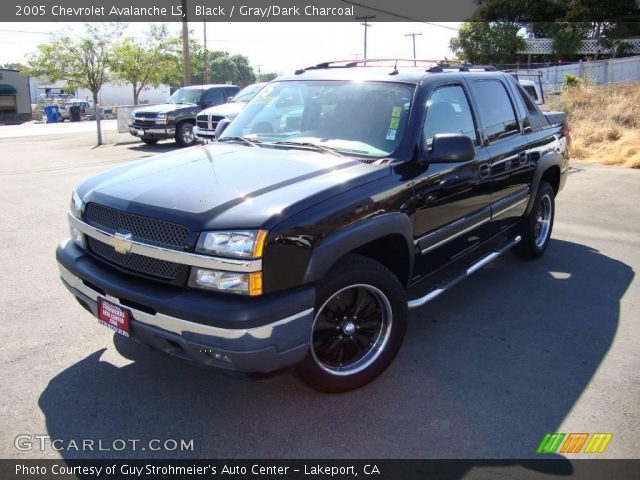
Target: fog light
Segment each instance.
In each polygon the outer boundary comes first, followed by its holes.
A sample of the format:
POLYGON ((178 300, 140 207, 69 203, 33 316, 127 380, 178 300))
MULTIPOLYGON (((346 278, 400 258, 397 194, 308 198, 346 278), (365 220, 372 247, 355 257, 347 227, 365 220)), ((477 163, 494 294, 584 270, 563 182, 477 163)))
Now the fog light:
POLYGON ((189 284, 196 287, 231 293, 248 294, 253 296, 262 294, 262 277, 261 272, 247 273, 230 272, 193 268, 189 284))
POLYGON ((85 249, 86 249, 84 237, 84 234, 79 230, 73 226, 70 226, 70 231, 71 239, 76 245, 84 250, 85 249))

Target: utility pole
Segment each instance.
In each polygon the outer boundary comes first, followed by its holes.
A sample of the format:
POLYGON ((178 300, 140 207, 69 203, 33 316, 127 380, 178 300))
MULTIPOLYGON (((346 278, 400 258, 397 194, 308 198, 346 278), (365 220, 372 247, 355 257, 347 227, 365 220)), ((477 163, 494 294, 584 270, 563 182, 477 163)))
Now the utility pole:
POLYGON ((411 36, 412 38, 413 46, 413 50, 414 66, 416 66, 417 65, 416 60, 416 48, 415 37, 418 36, 422 35, 422 33, 420 32, 415 32, 411 33, 405 34, 405 37, 407 37, 411 36))
POLYGON ((207 39, 207 27, 206 20, 203 22, 204 26, 204 84, 206 85, 209 83, 208 78, 208 60, 207 39))
POLYGON ((189 33, 188 28, 187 9, 186 0, 182 0, 182 9, 183 15, 182 30, 183 52, 183 86, 189 86, 191 83, 190 56, 189 51, 189 33))
POLYGON ((365 26, 364 27, 364 52, 363 57, 365 61, 367 58, 367 31, 368 27, 372 26, 368 21, 368 20, 377 18, 376 17, 375 15, 372 15, 370 16, 355 17, 356 20, 362 20, 361 25, 365 26))
POLYGON ((261 69, 262 65, 256 65, 256 66, 258 73, 258 83, 262 82, 261 81, 261 69))

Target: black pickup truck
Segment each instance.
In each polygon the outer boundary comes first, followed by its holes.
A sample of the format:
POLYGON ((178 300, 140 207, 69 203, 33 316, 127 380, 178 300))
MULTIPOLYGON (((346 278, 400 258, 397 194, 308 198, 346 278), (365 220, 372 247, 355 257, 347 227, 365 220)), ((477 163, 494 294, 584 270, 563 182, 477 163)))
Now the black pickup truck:
POLYGON ((409 309, 419 308, 508 249, 525 258, 538 258, 548 246, 554 220, 555 198, 567 180, 568 125, 564 113, 542 113, 512 76, 487 68, 457 67, 435 64, 425 67, 398 68, 393 64, 369 65, 365 68, 356 64, 324 63, 278 79, 263 89, 230 124, 221 123, 216 134, 219 142, 132 163, 84 180, 73 192, 68 218, 72 236, 56 249, 62 282, 86 309, 112 330, 172 355, 231 373, 266 375, 295 366, 302 379, 317 390, 338 392, 363 386, 381 374, 394 358, 403 341, 409 309), (285 97, 301 99, 281 108, 269 108, 285 97))
POLYGON ((175 139, 179 146, 186 147, 194 145, 196 140, 193 129, 196 122, 196 114, 206 108, 223 104, 231 97, 237 94, 240 89, 234 85, 200 85, 180 88, 173 93, 165 104, 141 107, 131 112, 129 128, 131 135, 138 137, 146 144, 152 145, 163 139, 175 139))

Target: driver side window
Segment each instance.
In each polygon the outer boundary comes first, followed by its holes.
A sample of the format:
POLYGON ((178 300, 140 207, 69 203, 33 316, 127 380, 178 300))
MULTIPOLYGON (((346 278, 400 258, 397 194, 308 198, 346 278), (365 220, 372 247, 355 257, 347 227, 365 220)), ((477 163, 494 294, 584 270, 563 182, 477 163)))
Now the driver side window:
POLYGON ((216 89, 211 89, 205 92, 202 99, 202 103, 207 106, 214 106, 219 105, 225 102, 225 99, 223 99, 224 93, 223 89, 219 88, 214 88, 216 89))
POLYGON ((423 137, 429 146, 432 143, 434 135, 443 133, 463 134, 469 137, 477 144, 477 138, 474 120, 466 96, 462 87, 458 85, 448 85, 436 89, 432 94, 427 104, 427 110, 423 130, 423 137))

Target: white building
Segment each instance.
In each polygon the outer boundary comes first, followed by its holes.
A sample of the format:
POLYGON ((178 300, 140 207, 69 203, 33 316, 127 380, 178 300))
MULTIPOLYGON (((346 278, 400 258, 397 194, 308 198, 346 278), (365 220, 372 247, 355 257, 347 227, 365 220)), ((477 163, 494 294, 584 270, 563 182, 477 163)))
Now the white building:
MULTIPOLYGON (((117 84, 105 84, 99 93, 99 102, 104 107, 133 104, 133 89, 131 85, 125 84, 121 85, 117 84)), ((31 99, 34 103, 42 95, 60 93, 61 89, 66 85, 66 82, 60 81, 53 83, 46 83, 38 79, 32 78, 30 84, 31 99)), ((157 88, 151 87, 141 91, 138 100, 139 104, 154 103, 164 103, 170 95, 170 89, 168 85, 161 85, 157 88)), ((74 96, 80 98, 93 101, 93 97, 91 91, 84 89, 79 89, 74 96)))
POLYGON ((4 69, 0 69, 0 121, 10 120, 27 120, 31 119, 31 103, 29 93, 29 77, 21 75, 18 70, 4 69))

